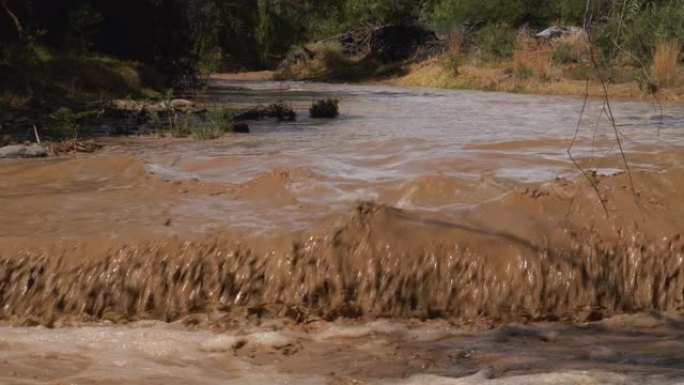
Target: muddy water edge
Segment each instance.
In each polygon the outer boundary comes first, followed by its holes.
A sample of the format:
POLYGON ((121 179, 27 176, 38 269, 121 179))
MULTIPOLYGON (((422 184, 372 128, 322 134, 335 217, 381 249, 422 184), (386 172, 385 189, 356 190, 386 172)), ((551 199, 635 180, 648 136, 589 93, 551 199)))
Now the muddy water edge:
POLYGON ((684 381, 684 320, 679 313, 684 306, 684 150, 684 106, 643 103, 613 100, 620 141, 631 168, 627 172, 602 100, 590 100, 581 121, 582 99, 387 87, 214 80, 206 102, 234 108, 282 100, 292 103, 300 112, 297 123, 257 122, 249 135, 229 135, 217 141, 147 138, 111 138, 97 155, 0 162, 0 383, 207 383, 407 383, 675 383, 684 381), (340 99, 344 116, 334 121, 311 120, 305 110, 312 100, 332 96, 340 99), (566 154, 580 122, 571 153, 587 173, 583 176, 566 154))

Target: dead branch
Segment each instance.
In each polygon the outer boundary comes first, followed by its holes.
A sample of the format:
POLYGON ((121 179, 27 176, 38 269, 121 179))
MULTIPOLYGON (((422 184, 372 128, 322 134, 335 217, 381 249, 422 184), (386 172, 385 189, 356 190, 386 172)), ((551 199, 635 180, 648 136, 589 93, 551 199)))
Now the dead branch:
POLYGON ((9 0, 0 0, 0 4, 13 22, 15 26, 17 33, 20 37, 23 36, 23 28, 19 19, 14 12, 10 9, 9 4, 9 0))

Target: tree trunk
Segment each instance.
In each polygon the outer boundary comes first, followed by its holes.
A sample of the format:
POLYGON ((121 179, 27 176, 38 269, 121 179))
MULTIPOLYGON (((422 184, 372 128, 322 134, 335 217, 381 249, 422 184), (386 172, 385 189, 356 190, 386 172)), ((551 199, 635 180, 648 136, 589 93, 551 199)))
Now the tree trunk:
POLYGON ((20 21, 18 17, 13 13, 9 7, 9 0, 0 0, 0 4, 4 9, 8 15, 13 21, 15 25, 15 28, 19 36, 23 36, 23 29, 20 21))

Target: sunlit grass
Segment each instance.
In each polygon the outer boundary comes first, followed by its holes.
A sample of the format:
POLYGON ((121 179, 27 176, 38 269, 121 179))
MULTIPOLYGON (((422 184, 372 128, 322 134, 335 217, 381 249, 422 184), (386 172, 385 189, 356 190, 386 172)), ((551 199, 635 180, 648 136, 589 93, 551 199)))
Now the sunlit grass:
POLYGON ((675 40, 661 40, 657 42, 654 53, 651 69, 652 75, 657 85, 661 87, 669 87, 677 78, 679 68, 678 64, 681 53, 681 48, 679 42, 675 40))

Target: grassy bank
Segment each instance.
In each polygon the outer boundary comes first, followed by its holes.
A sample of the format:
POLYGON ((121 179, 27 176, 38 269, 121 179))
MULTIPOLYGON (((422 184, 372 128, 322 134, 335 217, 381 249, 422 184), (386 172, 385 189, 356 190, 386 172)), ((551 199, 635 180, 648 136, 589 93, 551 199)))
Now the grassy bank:
POLYGON ((62 52, 54 52, 38 46, 20 45, 6 50, 0 64, 0 109, 13 111, 50 109, 56 106, 65 106, 121 98, 143 98, 158 95, 157 90, 163 88, 165 82, 162 76, 143 64, 119 60, 108 56, 84 53, 62 52))
POLYGON ((410 86, 455 89, 464 89, 550 95, 579 95, 604 96, 604 83, 611 96, 638 99, 656 97, 661 100, 682 100, 684 96, 684 68, 679 62, 679 52, 666 42, 660 44, 656 49, 652 64, 645 69, 624 63, 607 66, 592 63, 588 45, 581 40, 570 42, 561 40, 553 42, 533 42, 522 37, 518 42, 511 57, 494 61, 484 60, 476 54, 463 54, 452 52, 424 62, 406 65, 404 75, 383 81, 385 83, 400 86, 410 86))
POLYGON ((442 55, 422 62, 387 65, 379 65, 361 57, 345 57, 340 47, 328 44, 311 44, 308 49, 313 53, 313 59, 298 63, 276 74, 276 78, 303 80, 364 82, 379 82, 391 85, 493 91, 537 94, 602 96, 606 85, 611 96, 630 98, 649 98, 656 97, 662 100, 681 100, 684 96, 684 73, 681 61, 681 50, 678 41, 664 39, 657 42, 647 63, 638 65, 625 58, 607 62, 596 48, 591 48, 587 35, 580 30, 552 39, 539 39, 526 30, 507 30, 504 35, 500 30, 492 30, 488 36, 475 40, 474 44, 466 45, 457 36, 448 42, 448 50, 442 55))

